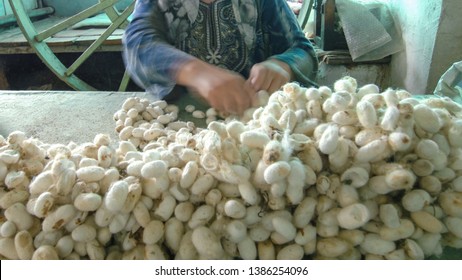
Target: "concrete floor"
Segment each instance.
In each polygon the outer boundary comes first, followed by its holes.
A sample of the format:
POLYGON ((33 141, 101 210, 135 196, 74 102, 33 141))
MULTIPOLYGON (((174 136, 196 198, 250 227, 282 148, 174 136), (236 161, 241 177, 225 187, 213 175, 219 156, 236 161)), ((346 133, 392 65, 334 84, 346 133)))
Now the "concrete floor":
POLYGON ((147 97, 144 92, 89 92, 55 91, 46 92, 36 91, 0 91, 0 134, 6 138, 10 132, 18 130, 25 132, 27 136, 36 138, 46 143, 58 143, 67 144, 71 141, 78 143, 91 142, 96 134, 101 133, 109 134, 114 141, 118 139, 115 129, 115 122, 112 115, 120 109, 125 99, 131 96, 147 97))
MULTIPOLYGON (((24 131, 28 137, 36 138, 47 144, 67 144, 72 141, 78 144, 89 142, 99 133, 110 134, 112 141, 118 141, 118 136, 115 130, 115 122, 113 118, 114 113, 121 108, 124 101, 129 97, 148 98, 151 102, 156 101, 154 97, 143 92, 112 92, 108 91, 88 92, 64 91, 0 91, 0 134, 6 138, 13 131, 24 131)), ((170 102, 180 106, 179 120, 195 122, 197 126, 205 127, 205 121, 192 118, 191 114, 182 110, 188 104, 194 104, 197 109, 205 110, 209 107, 190 95, 186 94, 170 102)))

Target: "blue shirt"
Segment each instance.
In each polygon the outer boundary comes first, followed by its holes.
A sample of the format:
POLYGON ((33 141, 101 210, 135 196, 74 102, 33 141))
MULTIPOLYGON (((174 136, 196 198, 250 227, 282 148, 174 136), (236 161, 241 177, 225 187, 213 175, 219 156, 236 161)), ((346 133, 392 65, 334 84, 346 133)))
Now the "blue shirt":
POLYGON ((294 15, 285 0, 217 0, 208 5, 197 0, 137 0, 131 22, 125 31, 123 39, 123 54, 127 69, 136 83, 158 98, 164 98, 176 85, 176 75, 181 66, 193 58, 197 57, 210 63, 239 72, 246 78, 252 65, 271 58, 277 59, 286 63, 290 66, 296 81, 305 86, 315 85, 314 81, 318 67, 318 62, 313 47, 300 28, 294 15), (235 41, 235 48, 230 48, 230 43, 225 47, 217 47, 219 40, 235 41), (231 56, 242 58, 244 53, 244 61, 232 61, 231 56), (196 36, 200 30, 207 31, 205 37, 196 36), (209 24, 201 24, 205 16, 209 24), (226 16, 220 16, 225 13, 219 11, 226 11, 226 16), (238 64, 241 68, 233 68, 238 64), (226 32, 227 36, 220 38, 226 32))

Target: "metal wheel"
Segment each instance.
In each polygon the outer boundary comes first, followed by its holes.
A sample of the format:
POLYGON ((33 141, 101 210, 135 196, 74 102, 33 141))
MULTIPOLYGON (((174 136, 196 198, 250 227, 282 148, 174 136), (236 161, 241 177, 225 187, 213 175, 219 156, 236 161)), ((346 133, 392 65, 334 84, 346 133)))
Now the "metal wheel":
MULTIPOLYGON (((98 50, 109 36, 114 33, 117 29, 124 28, 128 22, 127 20, 133 11, 135 3, 135 0, 120 13, 114 6, 122 0, 99 0, 99 2, 47 29, 38 31, 30 19, 23 5, 21 0, 9 0, 18 24, 23 34, 36 53, 45 65, 58 77, 73 89, 80 91, 95 91, 96 89, 76 76, 75 72, 92 54, 98 50), (105 13, 111 21, 110 24, 99 37, 92 42, 70 66, 66 67, 54 53, 46 42, 58 33, 88 18, 101 13, 105 13)), ((124 91, 130 79, 126 71, 119 86, 119 91, 124 91)))

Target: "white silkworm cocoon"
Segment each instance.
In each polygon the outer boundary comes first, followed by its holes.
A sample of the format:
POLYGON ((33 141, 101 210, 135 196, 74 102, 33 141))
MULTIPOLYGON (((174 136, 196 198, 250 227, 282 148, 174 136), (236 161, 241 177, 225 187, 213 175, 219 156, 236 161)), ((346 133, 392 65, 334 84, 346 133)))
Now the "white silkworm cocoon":
POLYGON ((424 130, 430 133, 437 133, 440 129, 442 125, 441 121, 437 113, 431 108, 424 104, 419 104, 414 107, 414 117, 416 124, 424 130))
POLYGON ((339 135, 342 136, 347 139, 351 139, 353 140, 358 132, 359 132, 359 127, 357 126, 351 125, 347 125, 345 126, 341 126, 339 129, 339 135))
POLYGON ((337 110, 335 111, 346 109, 350 103, 352 98, 350 93, 346 91, 337 91, 332 94, 329 99, 330 99, 333 105, 337 110))
POLYGON ((343 110, 335 112, 332 116, 332 121, 341 126, 349 125, 353 125, 357 123, 358 122, 358 118, 356 113, 354 110, 348 109, 350 110, 343 110))
POLYGON ((202 119, 206 117, 206 113, 202 111, 198 110, 196 110, 192 112, 192 117, 195 118, 202 119))
POLYGON ((263 212, 261 207, 257 205, 252 205, 252 206, 246 208, 246 214, 243 220, 246 225, 251 226, 256 224, 261 221, 262 218, 261 215, 263 212))
POLYGON ((437 143, 432 140, 428 139, 421 139, 417 144, 414 151, 420 158, 426 159, 430 160, 436 157, 439 150, 439 147, 437 143))
POLYGON ((286 193, 287 185, 288 185, 287 180, 280 180, 272 184, 271 185, 271 195, 274 197, 281 197, 286 193))
POLYGON ((215 210, 212 206, 204 204, 204 205, 199 206, 192 214, 190 219, 188 223, 189 228, 193 229, 200 226, 203 226, 209 223, 214 216, 215 214, 215 210))
POLYGON ((137 223, 142 227, 145 228, 150 221, 151 219, 149 211, 143 202, 139 201, 135 206, 133 209, 133 214, 135 218, 137 223))
POLYGON ((370 218, 370 213, 368 208, 363 204, 359 203, 355 203, 343 208, 338 212, 337 219, 340 227, 347 229, 355 229, 360 227, 367 223, 371 217, 370 218))
POLYGON ((14 243, 17 255, 20 260, 31 260, 34 252, 35 250, 33 243, 33 239, 30 233, 29 232, 24 230, 17 233, 14 238, 14 243))
POLYGON ((45 218, 42 223, 42 228, 43 232, 50 232, 61 229, 63 227, 74 218, 77 213, 76 209, 73 205, 67 204, 68 205, 63 205, 59 207, 53 212, 49 213, 49 215, 45 217, 45 218))
POLYGON ((411 146, 412 142, 411 138, 406 133, 400 132, 393 132, 389 134, 388 139, 388 143, 394 152, 395 151, 404 151, 408 150, 411 146))
POLYGON ((313 217, 314 216, 317 202, 314 198, 310 197, 305 197, 295 209, 293 217, 294 219, 294 225, 298 228, 303 228, 309 224, 313 217))
POLYGON ((71 235, 73 240, 77 242, 89 242, 95 239, 96 237, 96 230, 95 228, 91 226, 86 224, 83 224, 78 226, 72 231, 71 235))
POLYGON ((354 140, 356 145, 360 147, 364 146, 369 143, 375 140, 377 140, 383 137, 384 136, 383 132, 380 128, 376 127, 372 127, 374 128, 367 128, 360 131, 356 135, 354 140))
POLYGON ((307 104, 306 105, 306 110, 307 114, 310 118, 314 118, 320 120, 324 119, 323 118, 323 112, 321 102, 322 101, 318 100, 312 99, 314 100, 309 100, 307 104))
MULTIPOLYGON (((19 202, 25 204, 28 199, 30 200, 28 201, 33 201, 34 199, 29 199, 30 194, 26 190, 22 190, 14 189, 16 190, 12 190, 5 193, 0 191, 0 206, 3 210, 4 209, 8 208, 14 204, 19 202)), ((28 212, 32 212, 34 211, 30 211, 28 212)))
POLYGON ((317 242, 316 248, 316 252, 322 256, 329 258, 335 258, 345 253, 350 249, 351 245, 348 244, 348 242, 336 237, 331 237, 327 238, 320 238, 317 242))
POLYGON ((383 130, 388 131, 394 131, 397 126, 400 115, 398 108, 395 106, 391 106, 386 109, 381 121, 380 125, 383 130))
POLYGON ((121 210, 123 207, 127 198, 129 189, 129 185, 127 182, 123 181, 117 181, 112 184, 109 189, 104 198, 104 202, 107 209, 115 213, 121 210))
POLYGON ((26 175, 24 171, 11 171, 7 173, 4 180, 4 183, 8 189, 14 189, 20 187, 21 183, 22 185, 24 181, 28 182, 26 175))
MULTIPOLYGON (((79 162, 79 168, 81 168, 89 166, 98 166, 98 160, 93 158, 82 158, 79 162)), ((53 172, 54 174, 58 174, 60 172, 53 172)))
POLYGON ((7 221, 3 222, 0 228, 0 233, 1 237, 6 237, 6 238, 10 237, 14 237, 17 232, 17 229, 16 224, 9 220, 5 220, 7 221))
POLYGON ((156 178, 164 176, 166 176, 168 171, 168 166, 166 162, 162 160, 154 160, 143 164, 140 170, 140 174, 144 179, 156 178))
POLYGON ((245 260, 255 260, 257 257, 257 248, 255 242, 248 236, 247 236, 237 244, 238 250, 241 258, 245 260))
POLYGON ((412 260, 424 260, 425 255, 422 249, 418 244, 418 243, 411 239, 406 239, 404 245, 404 249, 406 253, 407 256, 412 260))
POLYGON ((355 160, 359 162, 372 162, 377 161, 383 158, 383 156, 387 154, 388 145, 386 136, 384 136, 379 139, 374 140, 359 148, 355 156, 355 160))
POLYGON ((165 240, 165 244, 170 250, 171 251, 175 253, 179 250, 182 237, 183 237, 185 230, 183 223, 178 220, 174 218, 170 218, 165 224, 165 232, 164 236, 165 240))
POLYGON ((132 137, 139 138, 143 138, 144 133, 146 130, 145 128, 139 127, 135 127, 132 131, 132 137))
POLYGON ((113 151, 110 147, 106 146, 100 146, 98 150, 98 165, 104 168, 108 168, 111 166, 113 159, 113 151))
POLYGON ((199 167, 197 163, 198 162, 192 161, 188 161, 183 169, 183 171, 180 180, 180 186, 183 188, 187 188, 191 187, 196 180, 196 178, 199 172, 199 167))
POLYGON ((440 193, 442 189, 442 184, 440 180, 437 177, 433 176, 426 176, 419 179, 419 184, 422 189, 426 191, 433 196, 434 196, 440 193))
POLYGON ((227 224, 226 227, 226 237, 231 241, 235 243, 238 243, 247 237, 247 226, 240 220, 233 220, 227 224))
POLYGON ((347 141, 342 137, 340 137, 338 141, 337 146, 334 152, 328 155, 329 162, 332 170, 341 169, 347 164, 349 157, 349 145, 347 141))
POLYGON ((156 220, 151 220, 146 226, 143 231, 143 234, 142 239, 144 243, 148 245, 152 245, 158 243, 164 236, 164 225, 165 224, 160 221, 156 220))
POLYGON ((445 153, 439 150, 434 158, 430 159, 430 160, 433 165, 435 171, 438 171, 443 169, 447 167, 448 163, 448 158, 445 153))
POLYGON ((457 238, 462 239, 462 218, 458 217, 453 217, 449 216, 444 219, 444 222, 449 232, 456 236, 457 238))
POLYGON ((297 231, 295 227, 292 223, 292 222, 280 217, 273 217, 272 222, 272 224, 274 228, 274 230, 283 236, 288 240, 292 240, 296 237, 297 231))
POLYGON ((0 161, 8 165, 12 165, 17 163, 18 162, 20 158, 20 154, 19 151, 10 149, 8 150, 2 151, 0 154, 0 161))
POLYGON ((33 195, 38 195, 48 190, 49 187, 54 183, 54 179, 53 175, 51 171, 44 171, 34 178, 29 185, 29 192, 33 195))
POLYGON ((213 176, 207 173, 206 174, 199 176, 190 188, 191 193, 195 195, 201 196, 205 196, 212 187, 215 182, 215 180, 213 176))
POLYGON ((339 186, 336 191, 336 199, 339 204, 341 207, 345 207, 355 203, 359 203, 359 196, 358 192, 356 188, 349 185, 344 184, 340 186, 339 186))
POLYGON ((70 235, 65 235, 59 239, 55 247, 56 250, 58 255, 61 259, 63 259, 69 256, 73 251, 74 245, 74 241, 70 235))
POLYGON ((416 228, 415 227, 413 222, 408 219, 400 219, 399 222, 399 226, 394 228, 389 227, 385 226, 381 227, 378 232, 381 238, 385 240, 392 241, 396 241, 401 239, 405 239, 411 237, 414 233, 416 228))
POLYGON ((367 253, 371 254, 380 255, 382 256, 395 250, 396 246, 394 242, 392 241, 388 241, 381 238, 378 234, 370 233, 365 235, 364 241, 360 244, 360 248, 366 252, 367 253))
POLYGON ((34 251, 34 253, 32 257, 32 260, 58 260, 59 258, 55 248, 53 246, 47 245, 42 245, 34 251))
POLYGON ((279 260, 300 260, 302 259, 304 255, 304 251, 303 247, 297 244, 289 244, 291 245, 284 246, 278 253, 276 259, 279 260))
POLYGON ((458 148, 462 147, 462 144, 460 140, 462 137, 462 120, 458 119, 452 121, 449 127, 447 134, 447 138, 451 146, 454 147, 458 148))
POLYGON ((260 198, 259 194, 258 194, 256 189, 250 182, 246 181, 239 184, 237 186, 239 193, 243 200, 250 205, 254 205, 259 202, 260 198))
POLYGON ((159 128, 151 128, 146 130, 145 130, 143 134, 143 140, 147 141, 151 141, 163 135, 164 135, 164 130, 163 130, 159 128))
POLYGON ((99 166, 86 166, 88 167, 79 168, 76 172, 77 178, 88 183, 92 182, 96 182, 100 180, 104 177, 105 173, 105 169, 99 166))
POLYGON ((227 201, 226 202, 224 206, 224 211, 227 216, 235 219, 239 219, 243 218, 246 214, 246 208, 243 203, 238 200, 232 199, 231 199, 227 201))
POLYGON ((367 170, 361 167, 357 166, 353 166, 343 172, 340 178, 343 184, 349 185, 353 187, 358 188, 363 186, 366 185, 369 180, 369 174, 367 170))
POLYGON ((133 132, 134 127, 130 125, 131 126, 125 126, 119 133, 119 138, 120 140, 125 141, 129 140, 132 135, 132 130, 133 132))
POLYGON ((18 260, 19 258, 18 254, 16 250, 15 243, 13 238, 0 238, 0 254, 6 258, 10 260, 18 260))
POLYGON ((176 200, 181 202, 186 201, 188 200, 190 196, 189 192, 185 189, 180 187, 178 183, 173 183, 171 187, 169 188, 169 192, 176 200))
MULTIPOLYGON (((302 161, 303 163, 308 166, 315 172, 319 172, 322 170, 323 164, 322 159, 315 146, 313 145, 307 145, 304 150, 299 153, 298 152, 298 156, 302 161)), ((307 178, 309 177, 308 175, 307 178)))
POLYGON ((231 121, 226 124, 226 128, 229 135, 230 136, 234 139, 239 141, 240 139, 240 135, 246 130, 245 125, 241 122, 236 120, 232 120, 234 121, 231 121))
POLYGON ((175 209, 174 210, 174 214, 177 219, 183 222, 187 222, 190 220, 191 216, 194 211, 194 206, 191 202, 187 201, 186 202, 182 202, 176 205, 175 209))
POLYGON ((169 195, 166 195, 162 200, 154 212, 154 216, 158 218, 162 221, 166 221, 171 217, 174 212, 176 205, 176 201, 173 196, 169 195))
POLYGON ((275 247, 271 240, 264 240, 266 241, 259 242, 258 241, 257 246, 258 256, 259 260, 274 260, 276 257, 275 247))
POLYGON ((393 190, 402 190, 411 189, 413 186, 416 180, 416 176, 410 171, 406 169, 396 169, 385 175, 385 180, 388 186, 393 190))
POLYGON ((270 237, 271 233, 271 232, 267 230, 260 224, 256 224, 256 225, 250 228, 249 231, 249 236, 253 241, 258 242, 262 242, 266 240, 270 237))
POLYGON ((105 248, 96 240, 92 240, 92 241, 86 243, 86 248, 87 254, 90 260, 104 260, 106 256, 105 248))
POLYGON ((337 125, 330 124, 322 134, 321 138, 320 138, 318 143, 318 147, 321 152, 325 154, 330 154, 334 152, 337 146, 339 138, 338 127, 337 125))
POLYGON ((264 179, 267 184, 272 184, 287 177, 291 171, 291 167, 289 163, 284 161, 278 161, 276 162, 271 164, 264 170, 264 174, 263 175, 264 179))
POLYGON ((295 127, 297 123, 297 117, 294 111, 292 110, 285 110, 282 114, 278 121, 279 126, 285 130, 292 131, 295 127))
POLYGON ((184 108, 186 112, 191 113, 195 111, 195 106, 190 104, 188 105, 186 105, 185 108, 184 108))
POLYGON ((87 212, 96 211, 100 206, 102 202, 102 199, 100 195, 95 193, 82 193, 78 195, 74 201, 74 206, 80 211, 87 212))
POLYGON ((251 148, 258 148, 262 149, 270 140, 269 136, 266 133, 254 130, 250 130, 252 131, 245 131, 240 134, 240 138, 239 138, 241 143, 251 148))
POLYGON ((429 205, 432 201, 432 198, 429 193, 424 190, 418 189, 414 190, 412 190, 404 195, 402 198, 402 204, 404 208, 405 209, 410 212, 414 212, 422 210, 425 206, 429 205))
POLYGON ((42 192, 44 193, 40 194, 35 202, 33 214, 34 213, 36 217, 42 218, 48 215, 48 214, 54 205, 54 197, 52 193, 48 192, 42 192))
POLYGON ((6 219, 14 223, 18 231, 26 230, 30 229, 33 225, 34 221, 33 217, 27 211, 26 206, 24 206, 24 204, 18 202, 5 209, 4 211, 4 215, 6 219))
POLYGON ((398 210, 393 204, 382 204, 381 206, 380 204, 379 216, 384 225, 389 228, 398 228, 400 224, 400 218, 398 210))
POLYGON ((290 172, 287 178, 288 183, 286 191, 286 195, 289 201, 292 205, 296 205, 300 203, 303 198, 303 194, 305 178, 305 169, 303 165, 300 160, 292 160, 289 162, 290 168, 290 172))
POLYGON ((436 218, 436 217, 429 213, 425 211, 418 211, 414 212, 410 213, 411 218, 417 226, 421 228, 425 231, 432 233, 440 233, 443 231, 444 227, 443 223, 436 218))
POLYGON ((119 212, 118 214, 114 215, 109 224, 109 231, 113 234, 119 233, 120 232, 125 229, 130 217, 130 213, 125 213, 119 212))
POLYGON ((224 256, 224 251, 219 239, 210 229, 204 226, 200 226, 202 227, 195 228, 192 233, 191 239, 194 246, 197 251, 202 258, 211 260, 216 259, 220 259, 224 256))
POLYGON ((396 90, 390 88, 386 90, 385 90, 382 94, 387 107, 397 106, 399 102, 399 100, 396 90))

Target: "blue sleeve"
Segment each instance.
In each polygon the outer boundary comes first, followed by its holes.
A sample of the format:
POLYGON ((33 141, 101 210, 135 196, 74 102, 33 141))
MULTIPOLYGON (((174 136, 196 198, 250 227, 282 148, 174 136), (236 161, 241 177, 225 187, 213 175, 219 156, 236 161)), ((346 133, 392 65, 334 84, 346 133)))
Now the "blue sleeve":
POLYGON ((160 99, 165 97, 173 88, 176 84, 175 80, 179 68, 193 57, 173 47, 168 38, 168 34, 164 16, 160 11, 157 4, 158 0, 137 0, 132 20, 125 31, 123 39, 123 57, 128 71, 134 81, 148 92, 153 94, 160 99))
POLYGON ((290 67, 294 75, 295 80, 306 86, 316 85, 315 81, 318 69, 318 60, 314 48, 301 29, 299 25, 296 17, 285 0, 262 0, 262 27, 264 31, 269 33, 267 43, 271 50, 270 57, 287 63, 290 67))

